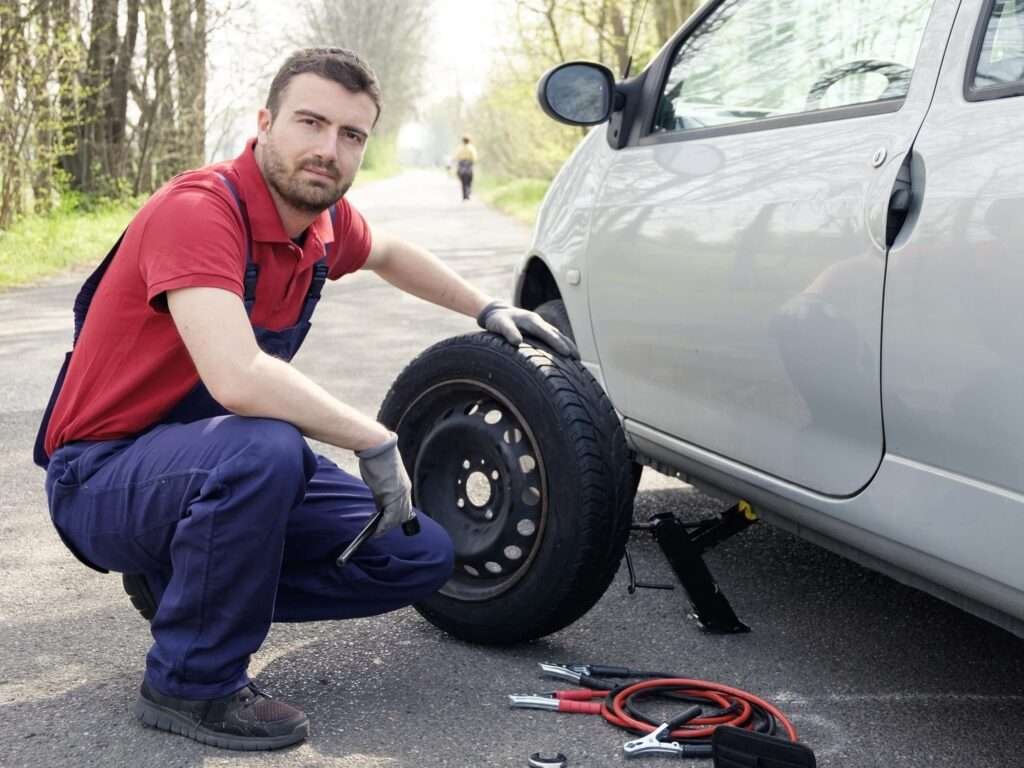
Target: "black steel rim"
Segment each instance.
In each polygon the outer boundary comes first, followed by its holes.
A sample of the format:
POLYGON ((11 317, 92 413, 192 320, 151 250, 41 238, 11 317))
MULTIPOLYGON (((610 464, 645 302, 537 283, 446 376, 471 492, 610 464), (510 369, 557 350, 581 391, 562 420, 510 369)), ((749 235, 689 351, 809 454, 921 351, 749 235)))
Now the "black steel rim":
POLYGON ((468 602, 488 600, 510 589, 529 571, 543 538, 548 508, 546 474, 539 444, 520 411, 504 394, 481 382, 461 378, 437 384, 420 395, 403 414, 397 427, 403 454, 411 465, 415 505, 448 531, 456 550, 453 576, 439 592, 447 597, 468 602))

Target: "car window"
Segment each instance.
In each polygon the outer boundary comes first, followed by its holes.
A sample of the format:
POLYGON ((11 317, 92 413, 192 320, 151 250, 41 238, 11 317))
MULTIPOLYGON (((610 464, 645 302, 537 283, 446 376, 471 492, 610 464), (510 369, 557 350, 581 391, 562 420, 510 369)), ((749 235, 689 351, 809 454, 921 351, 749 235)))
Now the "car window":
POLYGON ((979 54, 974 82, 974 87, 979 89, 1020 82, 1024 82, 1024 0, 995 0, 990 11, 984 37, 979 54))
POLYGON ((862 0, 839 3, 834 0, 725 0, 677 49, 655 116, 653 130, 658 132, 686 130, 815 111, 840 106, 902 99, 906 93, 932 0, 862 0))

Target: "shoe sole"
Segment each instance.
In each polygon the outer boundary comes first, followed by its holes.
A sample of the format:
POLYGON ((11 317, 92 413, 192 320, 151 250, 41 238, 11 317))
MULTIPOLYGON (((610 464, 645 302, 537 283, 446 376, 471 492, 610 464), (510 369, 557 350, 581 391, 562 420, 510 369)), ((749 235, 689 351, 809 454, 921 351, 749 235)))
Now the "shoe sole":
POLYGON ((309 733, 308 719, 297 725, 291 733, 270 737, 253 736, 249 737, 220 733, 204 728, 180 713, 140 697, 135 704, 134 713, 141 722, 150 727, 183 736, 208 745, 231 750, 254 751, 274 750, 295 744, 305 740, 309 733))
POLYGON ((123 588, 130 598, 132 604, 144 619, 151 622, 157 610, 156 602, 144 576, 140 574, 122 574, 122 580, 123 588))

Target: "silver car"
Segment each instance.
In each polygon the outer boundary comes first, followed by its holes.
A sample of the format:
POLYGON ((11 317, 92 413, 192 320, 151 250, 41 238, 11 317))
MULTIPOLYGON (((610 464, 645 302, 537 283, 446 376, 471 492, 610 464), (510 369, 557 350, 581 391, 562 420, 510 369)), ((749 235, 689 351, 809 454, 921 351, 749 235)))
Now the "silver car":
POLYGON ((610 397, 637 460, 753 503, 774 522, 1024 636, 1024 114, 1024 1, 1013 0, 871 0, 839 4, 820 0, 723 0, 709 3, 681 28, 641 74, 619 83, 600 65, 571 62, 546 74, 538 93, 548 114, 572 125, 596 125, 558 175, 540 212, 533 245, 517 276, 516 303, 531 309, 553 302, 571 328, 585 364, 610 397))
POLYGON ((689 20, 640 74, 619 82, 601 65, 579 62, 556 66, 539 83, 540 106, 563 123, 595 126, 557 176, 540 211, 534 241, 518 272, 514 298, 576 338, 582 361, 563 359, 536 344, 511 345, 486 333, 446 340, 424 352, 401 373, 385 400, 379 418, 397 433, 419 505, 447 528, 455 544, 456 568, 447 585, 417 608, 434 624, 471 642, 504 643, 544 636, 576 620, 602 596, 624 559, 640 465, 648 465, 739 503, 696 530, 662 518, 655 533, 705 626, 731 632, 745 629, 698 561, 701 548, 743 527, 756 514, 1024 636, 1024 130, 1024 0, 712 0, 689 20))

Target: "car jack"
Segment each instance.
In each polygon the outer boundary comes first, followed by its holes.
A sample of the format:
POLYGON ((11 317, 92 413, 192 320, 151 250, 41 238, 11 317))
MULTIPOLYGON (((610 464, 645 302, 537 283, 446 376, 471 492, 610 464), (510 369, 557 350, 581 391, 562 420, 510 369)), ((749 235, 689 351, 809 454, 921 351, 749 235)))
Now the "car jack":
MULTIPOLYGON (((672 513, 660 513, 651 517, 648 522, 631 524, 632 530, 647 530, 651 532, 689 598, 693 616, 705 631, 718 634, 750 632, 750 628, 739 619, 714 579, 703 559, 703 553, 756 522, 758 518, 748 502, 740 501, 714 519, 686 525, 672 513)), ((626 561, 629 577, 628 592, 633 595, 638 588, 661 589, 674 589, 672 585, 645 583, 637 580, 631 558, 627 548, 626 561)))

